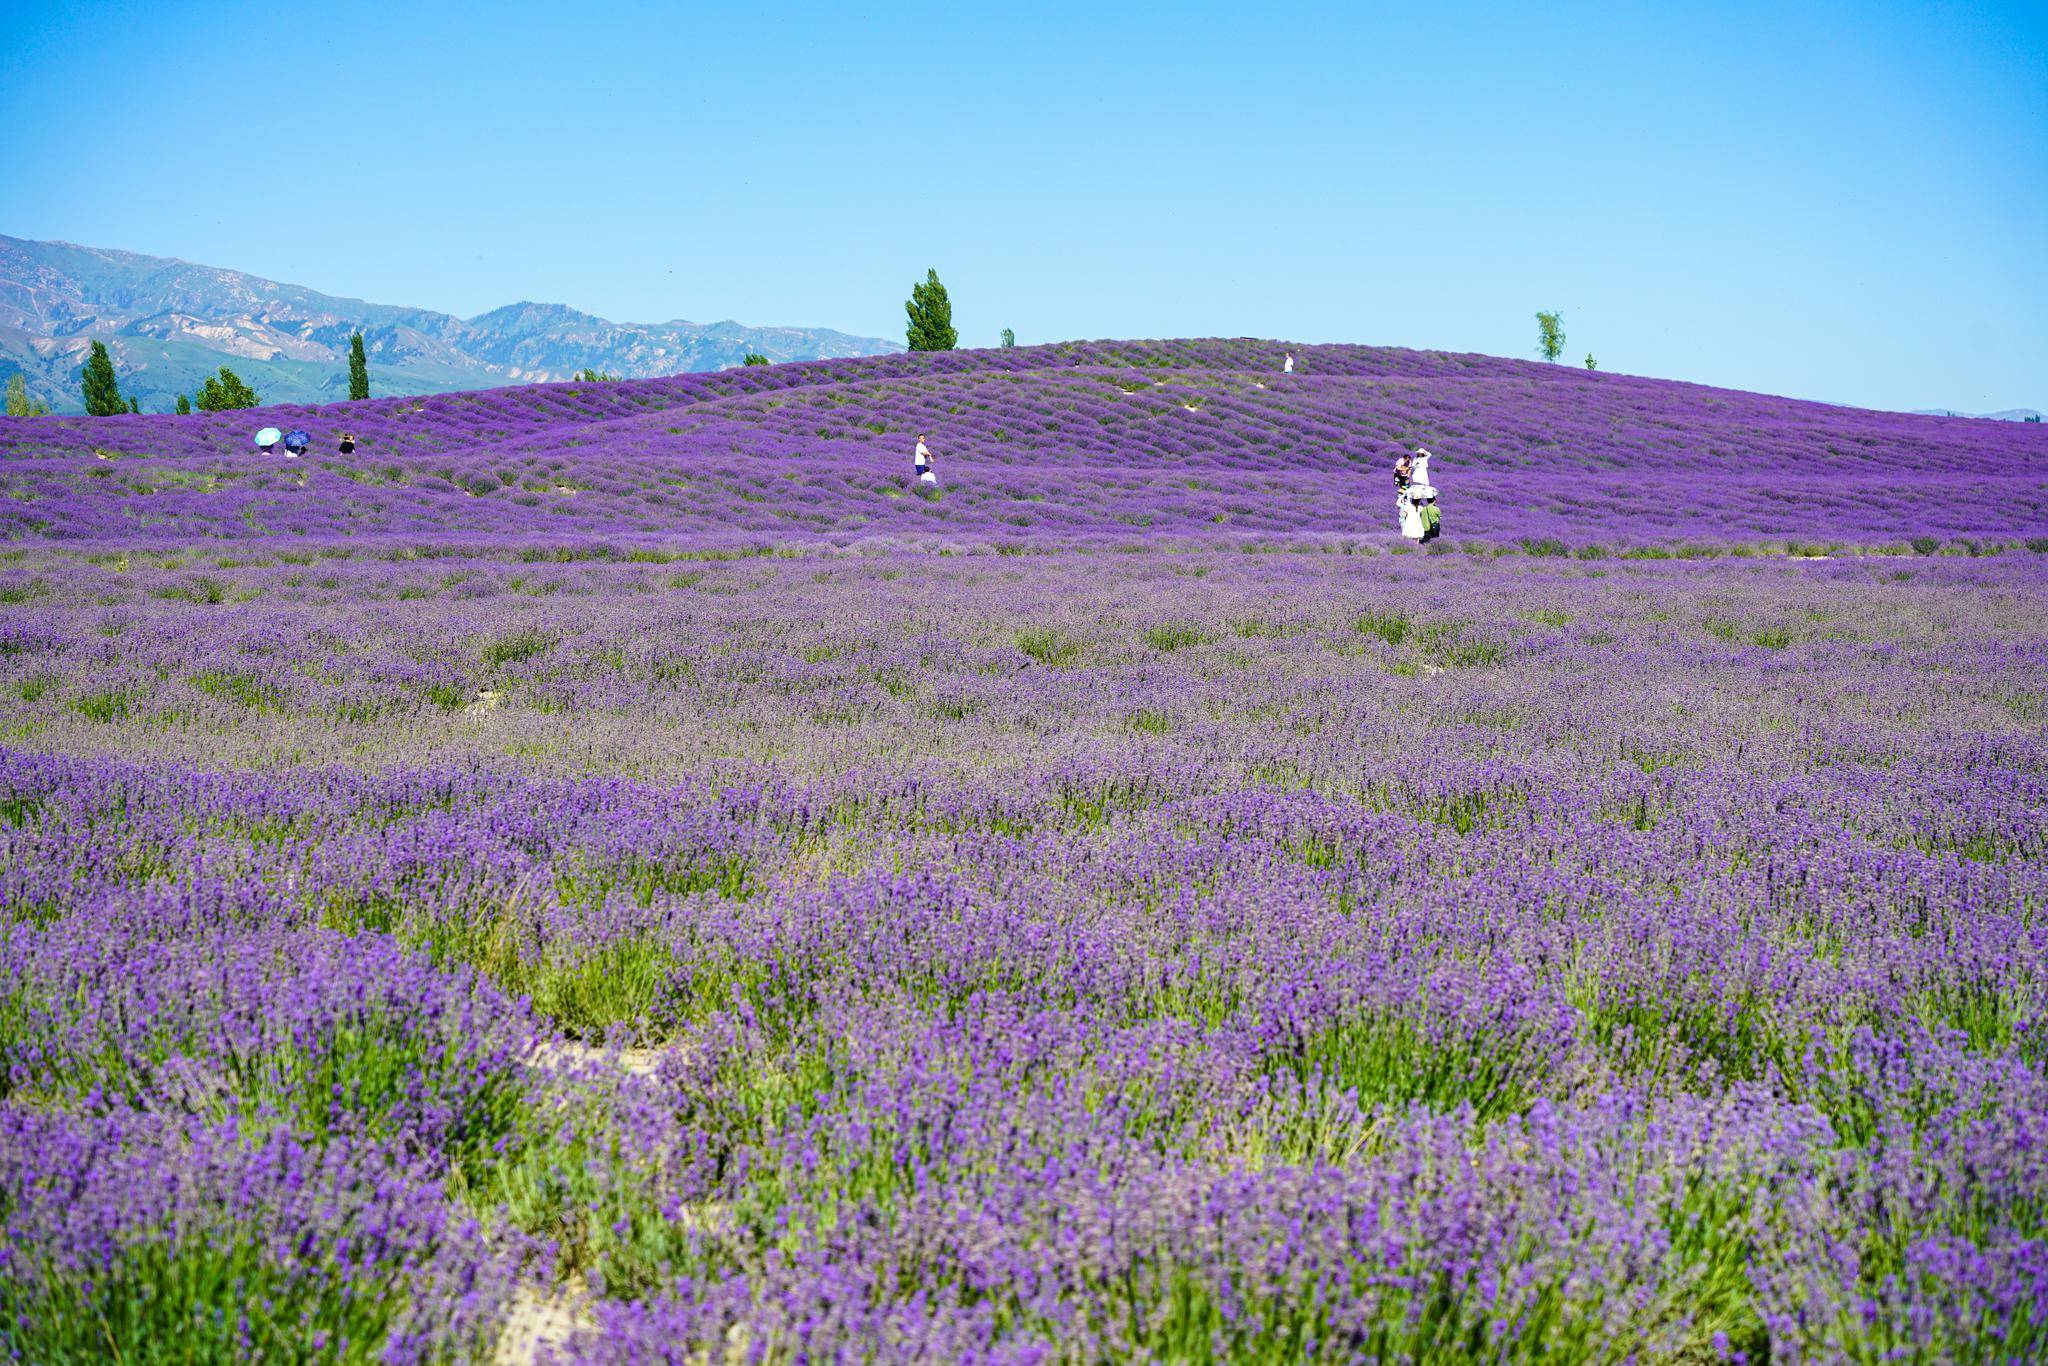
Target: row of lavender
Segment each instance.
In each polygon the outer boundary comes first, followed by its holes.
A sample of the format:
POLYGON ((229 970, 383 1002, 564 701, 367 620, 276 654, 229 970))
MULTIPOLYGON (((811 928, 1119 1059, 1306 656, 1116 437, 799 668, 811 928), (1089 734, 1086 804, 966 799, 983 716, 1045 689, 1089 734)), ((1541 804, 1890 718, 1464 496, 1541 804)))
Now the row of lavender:
POLYGON ((1354 347, 1306 348, 1296 374, 1278 374, 1279 349, 1255 342, 1110 343, 837 361, 614 384, 564 385, 266 412, 261 421, 306 426, 316 446, 303 462, 252 449, 252 415, 0 420, 0 531, 9 537, 170 544, 193 538, 523 535, 840 545, 893 538, 945 544, 1085 543, 1110 538, 1391 536, 1389 467, 1397 453, 1420 443, 1434 449, 1456 535, 1495 542, 1903 547, 1915 537, 2013 543, 2048 525, 2048 439, 2027 426, 1884 414, 1489 358, 1354 347), (905 476, 916 433, 930 432, 943 486, 920 496, 905 476), (347 458, 334 449, 344 427, 359 439, 347 458))
POLYGON ((519 1284, 588 1286, 571 1359, 1275 1360, 1385 1358, 2027 1358, 2048 1326, 2048 1058, 2041 1045, 2048 962, 2048 651, 2041 558, 1667 562, 1216 554, 562 562, 497 554, 377 558, 252 545, 233 557, 25 554, 0 566, 0 1259, 0 1338, 28 1360, 91 1358, 180 1337, 223 1356, 438 1360, 486 1354, 519 1284), (649 1076, 572 1048, 621 1034, 664 1047, 649 1076))

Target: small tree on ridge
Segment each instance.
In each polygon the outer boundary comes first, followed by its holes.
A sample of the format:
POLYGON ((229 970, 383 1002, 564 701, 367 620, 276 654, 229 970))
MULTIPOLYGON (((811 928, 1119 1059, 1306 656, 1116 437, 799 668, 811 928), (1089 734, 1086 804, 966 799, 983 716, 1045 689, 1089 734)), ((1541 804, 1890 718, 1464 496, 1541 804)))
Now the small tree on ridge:
POLYGON ((748 351, 743 358, 743 366, 765 366, 771 363, 768 357, 759 353, 748 351))
POLYGON ((1589 352, 1585 358, 1584 365, 1587 370, 1594 371, 1598 369, 1598 365, 1593 354, 1589 352))
POLYGON ((949 298, 935 271, 928 269, 926 282, 913 284, 911 297, 906 303, 908 349, 912 351, 940 351, 956 349, 959 337, 953 325, 949 298))
POLYGON ((351 336, 349 368, 349 397, 351 401, 368 399, 371 395, 363 333, 357 331, 351 336))
POLYGON ((229 368, 223 366, 216 376, 208 376, 200 387, 195 405, 200 411, 215 412, 257 407, 260 401, 257 394, 229 368))
POLYGON ((1555 362, 1562 352, 1565 341, 1561 311, 1537 311, 1535 316, 1539 326, 1538 352, 1546 361, 1555 362))
POLYGON ((49 409, 47 405, 31 397, 27 389, 25 374, 18 372, 9 378, 5 394, 5 414, 10 417, 29 417, 48 415, 49 409))
POLYGON ((1006 349, 1015 347, 1016 341, 1013 329, 1006 327, 1000 332, 1000 346, 1006 349))

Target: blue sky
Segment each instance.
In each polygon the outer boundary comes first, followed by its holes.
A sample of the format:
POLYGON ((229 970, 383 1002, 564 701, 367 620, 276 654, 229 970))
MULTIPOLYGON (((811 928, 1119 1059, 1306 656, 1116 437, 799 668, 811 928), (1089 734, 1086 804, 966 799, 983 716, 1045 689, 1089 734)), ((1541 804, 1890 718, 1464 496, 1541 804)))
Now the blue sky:
POLYGON ((0 59, 0 232, 179 256, 344 294, 471 314, 522 298, 565 302, 612 318, 795 323, 900 337, 907 286, 933 265, 951 289, 964 344, 1117 336, 1252 335, 1530 354, 1537 307, 1563 308, 1572 360, 1594 351, 1604 368, 1890 408, 2048 406, 2048 5, 1636 6, 961 5, 394 5, 60 4, 10 7, 0 59))

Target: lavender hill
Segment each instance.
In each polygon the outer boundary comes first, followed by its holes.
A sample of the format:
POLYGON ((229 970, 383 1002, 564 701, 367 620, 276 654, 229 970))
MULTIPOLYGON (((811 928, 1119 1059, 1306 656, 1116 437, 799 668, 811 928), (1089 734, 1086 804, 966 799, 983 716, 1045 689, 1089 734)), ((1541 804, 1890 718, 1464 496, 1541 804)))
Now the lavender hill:
POLYGON ((2037 427, 1869 413, 1481 358, 1337 348, 1192 341, 895 357, 260 413, 0 424, 0 1346, 20 1361, 677 1362, 2025 1361, 2048 1357, 2048 451, 2037 427), (1394 534, 1390 463, 1409 444, 1435 449, 1447 534, 1419 551, 1394 534), (314 434, 301 461, 248 444, 265 422, 314 434), (916 432, 929 432, 942 484, 920 494, 909 473, 916 432))
POLYGON ((1437 451, 1452 533, 1468 543, 1555 539, 1571 545, 1879 547, 1926 536, 2004 541, 2048 528, 2048 436, 2039 426, 1870 412, 1493 358, 1360 347, 1297 348, 1298 372, 1281 374, 1281 345, 1245 341, 1089 344, 825 361, 609 384, 559 385, 214 416, 0 420, 0 535, 177 545, 183 539, 362 536, 686 538, 700 543, 832 545, 907 538, 922 543, 1070 544, 1089 540, 1382 534, 1391 525, 1391 461, 1418 443, 1437 451), (943 483, 939 497, 913 498, 900 479, 918 431, 931 432, 943 483), (303 462, 257 452, 250 437, 264 424, 307 430, 315 445, 303 462), (334 446, 344 429, 360 442, 346 458, 334 446))

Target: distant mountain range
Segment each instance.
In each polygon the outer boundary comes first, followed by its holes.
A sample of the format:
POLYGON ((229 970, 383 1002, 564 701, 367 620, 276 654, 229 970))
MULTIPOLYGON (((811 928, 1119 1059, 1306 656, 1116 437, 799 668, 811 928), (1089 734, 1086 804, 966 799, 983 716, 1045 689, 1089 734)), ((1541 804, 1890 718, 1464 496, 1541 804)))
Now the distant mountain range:
POLYGON ((179 393, 193 394, 201 379, 226 363, 267 402, 323 402, 345 398, 349 336, 363 331, 374 394, 415 394, 567 379, 586 366, 624 377, 649 377, 738 365, 749 350, 782 362, 902 351, 900 343, 815 328, 745 326, 735 322, 615 323, 559 304, 515 303, 466 320, 431 310, 369 303, 181 260, 0 235, 0 383, 17 371, 25 374, 31 393, 59 412, 82 411, 79 370, 93 339, 108 343, 124 393, 136 395, 145 411, 168 411, 179 393))
POLYGON ((1953 410, 1913 410, 1916 415, 1977 418, 1996 420, 2039 423, 2043 420, 2043 413, 2032 409, 2008 409, 1989 413, 1965 413, 1953 410))

